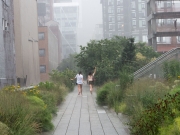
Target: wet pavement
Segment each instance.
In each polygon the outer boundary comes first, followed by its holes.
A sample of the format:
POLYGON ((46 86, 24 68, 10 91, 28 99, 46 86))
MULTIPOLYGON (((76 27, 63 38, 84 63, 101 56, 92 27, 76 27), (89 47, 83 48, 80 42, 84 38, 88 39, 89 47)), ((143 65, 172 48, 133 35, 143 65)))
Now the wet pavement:
POLYGON ((95 92, 91 95, 89 91, 89 86, 87 85, 83 85, 83 95, 79 97, 77 87, 75 87, 73 92, 69 93, 66 98, 66 99, 58 109, 57 116, 54 117, 52 121, 55 127, 53 131, 47 133, 43 133, 43 135, 129 135, 128 130, 128 128, 123 119, 124 119, 122 115, 117 115, 111 110, 110 110, 106 107, 101 107, 96 104, 96 92, 95 92))

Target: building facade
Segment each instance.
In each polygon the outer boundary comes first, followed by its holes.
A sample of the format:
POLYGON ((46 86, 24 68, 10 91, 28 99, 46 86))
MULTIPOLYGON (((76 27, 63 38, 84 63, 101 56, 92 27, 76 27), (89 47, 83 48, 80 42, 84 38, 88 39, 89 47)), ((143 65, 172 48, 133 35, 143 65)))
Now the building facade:
POLYGON ((168 0, 149 0, 147 3, 147 9, 148 33, 148 44, 154 48, 154 50, 158 51, 159 52, 166 52, 172 49, 173 48, 180 47, 180 3, 176 1, 168 0))
POLYGON ((134 37, 136 42, 140 41, 147 42, 147 38, 146 11, 146 0, 101 0, 103 17, 103 28, 104 38, 110 38, 116 35, 119 36, 134 37))
POLYGON ((41 26, 43 27, 39 27, 39 49, 40 65, 40 78, 42 82, 49 80, 49 74, 53 69, 57 69, 59 63, 58 58, 58 40, 49 27, 45 26, 41 26))
POLYGON ((31 85, 35 85, 39 83, 40 81, 39 63, 38 34, 38 28, 37 1, 35 0, 17 0, 13 2, 14 6, 14 20, 15 40, 15 47, 16 67, 16 71, 17 83, 28 86, 31 85))
POLYGON ((14 41, 14 30, 13 6, 13 0, 5 0, 7 1, 2 0, 0 3, 1 8, 0 9, 0 17, 3 19, 0 19, 0 23, 2 24, 0 27, 0 88, 5 87, 3 86, 15 84, 16 80, 15 65, 15 60, 14 41))
POLYGON ((54 3, 54 14, 55 22, 56 20, 59 24, 61 32, 61 36, 62 43, 61 41, 62 47, 62 59, 69 57, 69 54, 73 54, 77 52, 77 31, 79 15, 79 4, 77 3, 69 2, 69 1, 65 3, 54 3))
POLYGON ((38 4, 38 19, 41 20, 41 24, 40 25, 44 26, 45 23, 49 21, 54 20, 54 16, 53 12, 54 14, 53 7, 53 0, 37 0, 38 4))

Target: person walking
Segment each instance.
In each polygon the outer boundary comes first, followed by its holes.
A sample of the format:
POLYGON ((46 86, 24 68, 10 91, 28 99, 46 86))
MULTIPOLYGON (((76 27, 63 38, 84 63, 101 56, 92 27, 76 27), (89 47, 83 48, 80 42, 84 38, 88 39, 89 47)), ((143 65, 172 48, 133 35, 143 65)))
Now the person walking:
POLYGON ((78 95, 82 95, 82 86, 84 81, 83 78, 82 72, 80 71, 75 77, 74 79, 70 79, 72 80, 76 79, 76 83, 78 86, 78 95))
POLYGON ((92 95, 93 87, 94 76, 96 72, 96 68, 95 66, 94 71, 93 73, 89 72, 88 77, 88 83, 90 88, 90 92, 92 95))

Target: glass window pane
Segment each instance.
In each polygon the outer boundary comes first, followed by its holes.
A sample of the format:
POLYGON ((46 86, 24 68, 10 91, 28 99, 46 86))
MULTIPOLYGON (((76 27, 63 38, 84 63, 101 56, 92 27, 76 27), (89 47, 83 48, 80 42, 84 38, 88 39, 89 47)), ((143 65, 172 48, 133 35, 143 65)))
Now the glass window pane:
POLYGON ((40 65, 40 73, 46 73, 46 66, 44 65, 40 65))
POLYGON ((39 49, 39 56, 42 56, 40 57, 45 56, 45 49, 39 49))
POLYGON ((45 37, 45 33, 44 32, 40 32, 39 34, 38 32, 38 36, 39 40, 43 40, 45 37))

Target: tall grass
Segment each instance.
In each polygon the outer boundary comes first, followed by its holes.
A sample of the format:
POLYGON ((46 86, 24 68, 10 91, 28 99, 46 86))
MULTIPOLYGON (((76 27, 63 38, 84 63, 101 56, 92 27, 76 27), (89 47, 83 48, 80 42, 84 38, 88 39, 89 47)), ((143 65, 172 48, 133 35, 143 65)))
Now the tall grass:
POLYGON ((127 89, 125 94, 124 101, 126 104, 126 109, 124 113, 128 114, 129 115, 136 114, 140 114, 141 110, 145 109, 156 103, 158 100, 158 99, 162 98, 170 91, 169 87, 160 82, 155 81, 155 80, 145 78, 136 81, 127 89))
POLYGON ((12 135, 36 135, 39 131, 40 133, 40 125, 36 122, 35 121, 35 117, 36 113, 31 111, 30 105, 28 101, 24 96, 19 93, 13 92, 15 93, 3 91, 0 91, 0 121, 7 125, 10 129, 12 133, 12 135))

